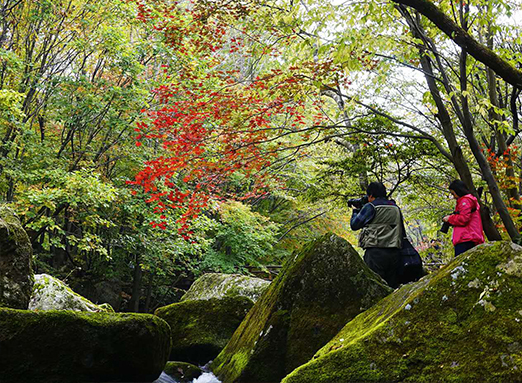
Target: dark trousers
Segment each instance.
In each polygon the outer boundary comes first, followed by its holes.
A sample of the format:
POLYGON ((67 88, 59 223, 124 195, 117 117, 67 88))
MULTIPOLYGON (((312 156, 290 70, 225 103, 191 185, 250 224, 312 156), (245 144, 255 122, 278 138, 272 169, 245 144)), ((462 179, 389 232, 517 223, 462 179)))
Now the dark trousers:
POLYGON ((364 260, 368 267, 382 277, 390 287, 394 288, 398 287, 399 283, 400 255, 400 250, 396 248, 366 248, 364 256, 364 260))
POLYGON ((457 256, 470 249, 476 246, 477 245, 473 242, 470 241, 466 242, 465 242, 457 244, 454 246, 455 256, 457 256))

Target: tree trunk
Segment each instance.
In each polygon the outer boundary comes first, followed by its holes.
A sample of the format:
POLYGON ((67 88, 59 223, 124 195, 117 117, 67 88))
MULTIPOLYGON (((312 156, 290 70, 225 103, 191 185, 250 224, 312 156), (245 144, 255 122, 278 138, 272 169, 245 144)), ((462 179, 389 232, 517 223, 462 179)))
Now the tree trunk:
MULTIPOLYGON (((465 134, 473 154, 480 168, 483 177, 487 184, 495 206, 510 237, 513 241, 518 243, 521 237, 516 227, 502 198, 498 184, 492 172, 488 162, 473 132, 473 127, 469 110, 468 100, 466 96, 462 95, 462 102, 465 122, 463 128, 465 134)), ((463 94, 467 89, 466 68, 467 54, 465 50, 462 50, 460 61, 460 70, 461 90, 463 94)))
POLYGON ((132 295, 129 304, 129 311, 139 312, 139 303, 141 295, 142 280, 143 274, 138 255, 136 255, 135 259, 135 263, 133 281, 132 295))
MULTIPOLYGON (((508 148, 505 135, 502 131, 499 130, 498 126, 502 119, 496 112, 494 108, 490 108, 489 115, 490 118, 493 123, 498 144, 498 156, 503 156, 507 162, 506 175, 508 179, 514 180, 515 178, 514 164, 510 155, 506 152, 508 148)), ((488 92, 490 101, 493 106, 500 108, 500 105, 497 93, 497 80, 494 71, 490 68, 486 66, 486 71, 488 87, 488 92)), ((509 205, 519 210, 520 210, 520 196, 517 185, 514 181, 512 185, 506 191, 509 205)), ((489 24, 487 40, 488 48, 493 49, 493 33, 489 24)))
MULTIPOLYGON (((491 217, 490 210, 481 200, 475 187, 469 167, 464 157, 460 146, 457 141, 452 120, 443 100, 438 87, 435 81, 435 76, 431 62, 428 55, 426 54, 427 46, 419 47, 420 64, 423 69, 428 87, 437 107, 437 118, 441 124, 443 135, 450 150, 452 163, 460 178, 480 203, 480 212, 484 231, 488 240, 492 241, 501 239, 501 235, 491 217)), ((399 12, 403 15, 410 27, 413 37, 426 41, 427 38, 418 16, 415 20, 403 7, 398 7, 399 12)))
POLYGON ((146 298, 144 310, 145 313, 149 313, 151 300, 152 296, 152 292, 153 280, 152 275, 147 285, 146 292, 146 298))

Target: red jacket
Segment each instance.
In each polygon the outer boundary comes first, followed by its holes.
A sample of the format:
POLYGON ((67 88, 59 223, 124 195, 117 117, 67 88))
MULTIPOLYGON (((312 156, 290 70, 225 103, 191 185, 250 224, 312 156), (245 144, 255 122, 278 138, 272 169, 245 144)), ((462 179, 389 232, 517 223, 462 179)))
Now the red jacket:
POLYGON ((470 241, 476 244, 484 243, 483 229, 480 214, 480 207, 476 198, 472 194, 467 194, 457 199, 457 205, 455 210, 459 214, 452 214, 449 218, 448 222, 454 227, 452 240, 454 245, 461 243, 470 241))

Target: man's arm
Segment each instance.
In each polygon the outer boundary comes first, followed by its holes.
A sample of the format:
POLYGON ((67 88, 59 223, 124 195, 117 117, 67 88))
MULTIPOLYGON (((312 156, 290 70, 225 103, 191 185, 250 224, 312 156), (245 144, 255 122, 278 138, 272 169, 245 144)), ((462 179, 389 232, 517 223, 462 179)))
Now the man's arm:
POLYGON ((354 209, 353 212, 350 224, 352 230, 358 230, 362 228, 367 224, 374 218, 375 214, 375 208, 371 203, 367 203, 360 209, 354 209))

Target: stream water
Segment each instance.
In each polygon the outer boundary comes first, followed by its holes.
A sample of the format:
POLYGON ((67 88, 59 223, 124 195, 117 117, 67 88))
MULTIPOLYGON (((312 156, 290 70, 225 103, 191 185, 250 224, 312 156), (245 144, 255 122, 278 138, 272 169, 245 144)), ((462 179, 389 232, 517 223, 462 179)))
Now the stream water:
MULTIPOLYGON (((222 383, 215 375, 209 371, 210 362, 204 366, 200 366, 204 373, 196 379, 195 379, 190 383, 222 383)), ((159 378, 152 383, 179 383, 179 382, 163 372, 162 372, 159 378)))
MULTIPOLYGON (((206 372, 196 379, 193 380, 192 383, 222 383, 210 372, 206 372)), ((177 383, 179 382, 163 372, 162 373, 159 378, 155 381, 152 383, 177 383)))

